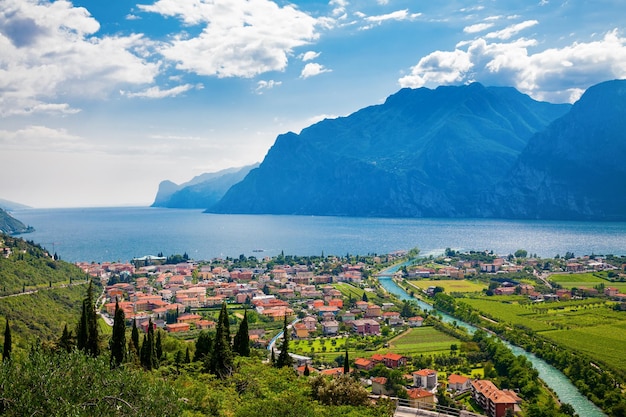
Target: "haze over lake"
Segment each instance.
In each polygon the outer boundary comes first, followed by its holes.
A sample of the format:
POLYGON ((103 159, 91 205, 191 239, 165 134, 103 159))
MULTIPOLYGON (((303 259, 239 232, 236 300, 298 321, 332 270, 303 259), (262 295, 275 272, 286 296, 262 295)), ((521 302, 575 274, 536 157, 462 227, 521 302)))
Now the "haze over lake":
POLYGON ((273 256, 283 251, 286 255, 355 254, 381 254, 418 247, 422 254, 440 253, 447 247, 459 250, 492 250, 496 253, 506 255, 520 248, 547 258, 572 252, 576 255, 603 254, 626 255, 626 222, 517 221, 510 220, 472 219, 369 218, 260 215, 224 215, 206 214, 198 210, 167 209, 143 207, 109 208, 34 209, 15 211, 14 215, 26 224, 34 227, 37 231, 21 236, 40 244, 67 261, 127 261, 133 258, 161 252, 165 255, 186 253, 195 260, 208 260, 216 257, 273 256))

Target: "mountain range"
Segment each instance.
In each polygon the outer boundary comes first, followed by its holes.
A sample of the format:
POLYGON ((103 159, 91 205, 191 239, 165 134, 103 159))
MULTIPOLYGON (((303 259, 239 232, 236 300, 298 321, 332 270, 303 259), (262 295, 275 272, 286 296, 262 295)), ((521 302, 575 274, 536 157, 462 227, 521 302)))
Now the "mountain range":
POLYGON ((213 213, 324 215, 395 217, 481 217, 537 219, 626 220, 626 167, 623 163, 626 157, 626 81, 614 80, 590 87, 574 105, 539 102, 510 87, 486 87, 478 83, 435 88, 403 89, 392 95, 382 104, 364 108, 346 117, 324 120, 296 133, 291 132, 278 136, 262 163, 230 186, 215 204, 203 206, 213 213))
POLYGON ((231 186, 240 181, 246 176, 251 169, 255 168, 259 165, 257 164, 247 166, 238 168, 231 168, 212 173, 205 173, 195 177, 191 180, 179 185, 171 181, 167 180, 161 182, 152 207, 181 208, 200 208, 204 209, 213 205, 218 202, 231 186))
POLYGON ((17 234, 30 232, 34 230, 32 227, 26 225, 17 219, 12 216, 6 211, 0 207, 0 232, 8 234, 17 234))

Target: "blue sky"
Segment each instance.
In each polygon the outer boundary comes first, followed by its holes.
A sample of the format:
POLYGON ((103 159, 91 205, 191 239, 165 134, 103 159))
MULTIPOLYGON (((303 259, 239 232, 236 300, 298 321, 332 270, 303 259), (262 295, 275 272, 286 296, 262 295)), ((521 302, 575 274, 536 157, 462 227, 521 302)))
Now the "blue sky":
POLYGON ((161 179, 181 183, 199 174, 261 161, 279 133, 298 131, 323 118, 347 115, 363 107, 379 103, 402 87, 418 88, 469 83, 512 86, 540 101, 574 102, 588 86, 610 79, 626 78, 626 2, 602 0, 587 1, 521 0, 516 1, 336 0, 325 1, 237 0, 54 1, 4 0, 0 4, 0 167, 0 197, 36 207, 150 205, 161 179))

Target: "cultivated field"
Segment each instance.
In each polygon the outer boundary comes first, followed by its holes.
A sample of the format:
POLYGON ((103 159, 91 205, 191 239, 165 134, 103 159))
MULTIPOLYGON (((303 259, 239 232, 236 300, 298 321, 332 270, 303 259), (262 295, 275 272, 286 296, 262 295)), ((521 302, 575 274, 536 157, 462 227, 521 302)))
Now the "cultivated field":
POLYGON ((432 327, 421 327, 411 329, 399 336, 393 339, 389 343, 389 350, 401 354, 409 356, 420 354, 429 355, 434 354, 449 353, 452 344, 460 345, 460 341, 432 327))
POLYGON ((423 279, 421 280, 410 280, 411 284, 424 290, 431 286, 438 286, 444 288, 445 292, 449 294, 454 292, 459 293, 469 293, 482 292, 487 286, 482 283, 466 280, 437 280, 423 279))
POLYGON ((613 310, 613 303, 598 299, 575 300, 563 302, 532 304, 508 303, 501 300, 493 300, 484 298, 458 300, 468 304, 490 318, 506 325, 519 325, 524 326, 557 343, 585 353, 597 361, 610 363, 619 368, 626 370, 626 357, 624 348, 626 341, 626 312, 622 312, 613 310))

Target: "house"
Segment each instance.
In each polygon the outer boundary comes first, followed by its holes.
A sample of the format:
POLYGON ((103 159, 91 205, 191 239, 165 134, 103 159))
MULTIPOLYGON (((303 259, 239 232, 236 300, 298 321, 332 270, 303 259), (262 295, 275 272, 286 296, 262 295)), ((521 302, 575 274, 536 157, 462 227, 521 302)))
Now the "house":
POLYGON ((471 379, 467 377, 461 375, 455 374, 450 374, 448 378, 448 388, 453 391, 463 392, 469 390, 471 387, 471 379))
POLYGON ((194 323, 198 321, 202 320, 202 316, 195 314, 187 313, 189 314, 185 314, 181 315, 177 318, 177 322, 180 323, 194 323))
POLYGON ((352 321, 352 328, 354 332, 360 335, 380 335, 380 324, 376 321, 372 319, 362 319, 360 320, 356 320, 352 321))
POLYGON ((337 368, 333 368, 327 369, 320 371, 320 374, 324 375, 328 375, 333 376, 343 375, 344 371, 344 369, 343 367, 339 367, 337 368))
POLYGON ((383 317, 386 322, 391 326, 399 325, 403 324, 403 320, 400 316, 400 312, 395 312, 387 311, 383 313, 383 317))
POLYGON ((171 333, 180 332, 186 332, 190 330, 190 324, 188 323, 174 323, 170 324, 166 324, 166 330, 171 333))
POLYGON ((513 391, 507 390, 499 390, 491 381, 485 380, 472 380, 471 385, 472 397, 483 409, 490 417, 504 417, 508 409, 514 410, 512 412, 518 411, 521 400, 513 391))
POLYGON ((424 405, 435 405, 435 394, 422 388, 412 388, 407 390, 407 394, 409 402, 409 407, 416 408, 423 408, 424 405))
POLYGON ((365 317, 367 318, 371 318, 380 317, 382 314, 382 310, 380 306, 376 305, 368 305, 368 306, 365 312, 365 317))
POLYGON ((356 358, 354 362, 354 366, 356 369, 369 371, 370 370, 374 368, 375 362, 371 360, 364 358, 356 358))
POLYGON ((383 356, 383 362, 387 367, 392 368, 397 368, 403 366, 405 366, 407 362, 407 357, 398 354, 392 353, 388 353, 384 355, 383 356))
POLYGON ((426 389, 434 389, 437 385, 437 371, 429 369, 423 369, 413 372, 414 386, 419 387, 426 389))
POLYGON ((294 332, 296 338, 301 339, 305 339, 309 337, 309 331, 304 323, 298 322, 300 323, 295 323, 293 326, 293 334, 294 332))
POLYGON ((337 321, 333 320, 327 320, 329 321, 324 321, 322 324, 322 331, 324 335, 336 335, 338 332, 339 328, 339 324, 337 321))
POLYGON ((414 317, 410 317, 408 320, 410 327, 421 327, 423 323, 424 319, 424 318, 420 316, 416 316, 414 317))
POLYGON ((612 297, 616 296, 620 293, 619 292, 618 288, 614 287, 606 287, 604 290, 604 294, 607 296, 612 297))
POLYGON ((381 395, 390 395, 390 391, 389 391, 385 388, 388 381, 387 377, 379 376, 371 379, 372 385, 372 394, 381 395))
POLYGON ((302 321, 305 325, 308 331, 315 331, 316 329, 317 321, 318 320, 311 316, 307 316, 303 318, 302 321))

